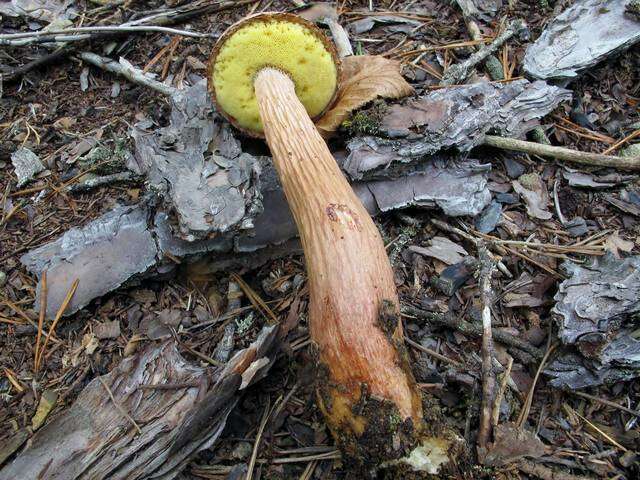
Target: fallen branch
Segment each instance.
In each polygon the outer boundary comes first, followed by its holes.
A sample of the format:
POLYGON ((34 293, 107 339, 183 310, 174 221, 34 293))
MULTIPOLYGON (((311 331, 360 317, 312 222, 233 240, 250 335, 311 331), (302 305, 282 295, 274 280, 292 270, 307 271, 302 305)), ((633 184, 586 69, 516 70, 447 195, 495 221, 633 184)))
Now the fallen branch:
POLYGON ((477 442, 479 458, 484 459, 492 431, 492 408, 496 394, 495 388, 496 378, 492 363, 494 351, 491 322, 491 280, 495 265, 487 249, 483 244, 479 243, 480 272, 478 281, 480 289, 482 308, 482 346, 481 350, 482 366, 482 397, 479 429, 477 442))
POLYGON ((120 33, 143 32, 160 32, 169 34, 195 38, 212 38, 212 34, 177 29, 156 25, 134 25, 125 24, 113 26, 101 26, 79 27, 48 31, 44 30, 32 32, 25 32, 10 34, 0 34, 0 45, 19 46, 23 46, 38 43, 63 42, 87 40, 90 39, 92 34, 101 33, 120 33))
POLYGON ((542 144, 515 139, 490 135, 486 135, 484 141, 484 145, 507 150, 512 150, 535 155, 552 157, 560 160, 594 166, 615 168, 635 171, 640 170, 640 157, 621 157, 587 152, 583 152, 561 147, 542 144))
POLYGON ((145 86, 166 95, 171 96, 175 95, 179 91, 175 88, 153 79, 150 74, 145 74, 142 70, 135 67, 123 57, 118 61, 89 52, 80 52, 77 56, 84 61, 107 71, 123 76, 134 83, 145 86))

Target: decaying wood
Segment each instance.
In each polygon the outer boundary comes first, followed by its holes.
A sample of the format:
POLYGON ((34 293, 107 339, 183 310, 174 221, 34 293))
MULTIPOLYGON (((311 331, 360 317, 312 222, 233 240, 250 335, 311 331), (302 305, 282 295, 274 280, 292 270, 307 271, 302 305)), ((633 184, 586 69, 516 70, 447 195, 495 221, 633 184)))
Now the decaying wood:
POLYGON ((263 376, 270 367, 278 350, 278 327, 265 327, 256 341, 247 348, 236 353, 224 367, 204 368, 188 363, 179 353, 173 340, 158 344, 150 344, 136 355, 126 358, 111 372, 95 379, 84 389, 72 406, 39 430, 16 459, 0 470, 0 480, 14 480, 20 478, 46 478, 50 480, 99 479, 117 480, 154 479, 169 480, 175 478, 196 453, 213 445, 223 430, 227 417, 240 398, 243 389, 263 376), (184 385, 176 388, 146 388, 165 384, 184 385))
POLYGON ((124 58, 120 58, 117 62, 110 58, 100 56, 92 52, 80 52, 76 55, 84 61, 102 69, 113 73, 121 75, 134 83, 140 84, 166 95, 170 96, 175 95, 179 90, 156 80, 150 74, 146 74, 141 70, 135 67, 124 58))
POLYGON ((179 229, 176 233, 188 240, 202 239, 212 235, 251 227, 251 221, 262 209, 258 179, 261 168, 259 158, 242 151, 239 139, 235 136, 227 122, 215 112, 208 96, 205 81, 201 82, 185 91, 178 91, 171 97, 172 109, 170 126, 152 130, 150 122, 141 122, 135 125, 132 134, 135 144, 135 162, 128 164, 137 174, 145 174, 151 187, 165 198, 166 209, 175 214, 179 229))
MULTIPOLYGON (((571 98, 571 93, 567 90, 552 86, 540 81, 517 80, 509 83, 478 83, 457 87, 445 88, 417 98, 412 98, 390 106, 381 114, 374 111, 365 112, 377 132, 375 137, 366 136, 353 139, 346 144, 349 150, 359 149, 364 142, 387 145, 395 151, 395 160, 401 162, 411 161, 450 148, 465 152, 484 143, 489 130, 508 137, 519 138, 537 125, 537 119, 549 113, 562 102, 571 98)), ((345 170, 354 178, 358 178, 361 162, 349 155, 345 170)), ((372 155, 366 159, 374 162, 377 155, 372 155)), ((377 166, 386 165, 382 159, 377 166)))
POLYGON ((629 2, 618 0, 578 0, 549 23, 538 39, 528 47, 524 59, 524 70, 533 77, 544 79, 571 79, 603 60, 614 55, 640 41, 640 21, 632 16, 625 13, 626 6, 629 2))

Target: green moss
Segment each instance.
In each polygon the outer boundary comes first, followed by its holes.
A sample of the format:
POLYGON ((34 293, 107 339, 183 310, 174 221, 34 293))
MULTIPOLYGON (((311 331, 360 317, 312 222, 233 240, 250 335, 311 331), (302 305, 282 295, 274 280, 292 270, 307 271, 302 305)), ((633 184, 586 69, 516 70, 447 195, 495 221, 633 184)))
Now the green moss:
POLYGON ((522 185, 524 187, 529 190, 535 190, 539 184, 540 178, 537 173, 527 173, 529 174, 524 174, 519 177, 518 180, 522 185))
POLYGON ((341 126, 350 136, 367 135, 374 135, 379 132, 382 119, 387 108, 386 104, 383 101, 379 100, 373 103, 370 108, 362 109, 353 114, 350 119, 344 121, 341 126))

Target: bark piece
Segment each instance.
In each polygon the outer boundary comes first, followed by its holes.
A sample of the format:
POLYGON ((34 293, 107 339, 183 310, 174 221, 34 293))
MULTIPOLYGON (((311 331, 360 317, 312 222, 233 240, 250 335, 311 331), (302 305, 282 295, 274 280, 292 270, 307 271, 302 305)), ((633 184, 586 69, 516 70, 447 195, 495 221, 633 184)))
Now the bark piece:
MULTIPOLYGON (((209 256, 208 266, 210 273, 229 268, 249 268, 261 265, 273 258, 300 251, 297 241, 290 240, 297 236, 297 230, 274 170, 270 165, 260 176, 264 209, 253 221, 255 228, 241 233, 231 233, 207 240, 187 241, 174 235, 170 216, 161 210, 155 214, 151 199, 145 199, 137 205, 117 208, 82 227, 71 229, 56 240, 28 252, 20 259, 28 270, 39 277, 47 269, 49 279, 47 315, 51 319, 55 314, 76 277, 81 281, 65 314, 74 313, 94 299, 135 280, 166 273, 174 270, 176 263, 170 258, 182 258, 192 261, 205 255, 209 256)), ((486 187, 488 168, 473 161, 468 161, 462 164, 439 162, 433 164, 406 168, 404 173, 395 178, 356 183, 352 186, 371 215, 408 206, 441 207, 445 213, 452 215, 476 215, 490 200, 490 193, 486 187)), ((39 305, 39 285, 35 305, 39 305)))
POLYGON ((543 220, 548 220, 552 218, 552 214, 547 209, 548 207, 549 197, 546 185, 537 173, 532 173, 521 176, 519 181, 512 181, 514 191, 520 195, 526 204, 527 212, 530 217, 543 220))
POLYGON ((590 344, 597 338, 603 341, 618 329, 621 323, 629 319, 631 315, 640 311, 640 256, 635 256, 624 259, 616 259, 611 255, 606 255, 588 266, 581 266, 567 261, 562 267, 572 276, 560 284, 558 292, 555 297, 556 303, 553 312, 559 323, 559 337, 566 345, 589 340, 590 344))
POLYGON ((524 457, 537 458, 545 455, 545 444, 533 433, 518 427, 515 423, 511 423, 496 425, 494 428, 494 434, 495 440, 490 446, 487 456, 484 463, 489 466, 502 466, 516 461, 524 457))
POLYGON ((490 205, 486 207, 476 219, 474 223, 477 230, 481 233, 487 234, 492 232, 498 224, 502 216, 502 206, 498 201, 493 201, 490 205))
POLYGON ((194 454, 213 445, 222 431, 228 415, 240 398, 242 375, 257 362, 264 365, 251 379, 255 381, 269 369, 277 349, 277 327, 266 327, 251 346, 237 353, 224 368, 206 369, 187 363, 178 352, 174 341, 150 345, 136 355, 126 358, 110 373, 94 380, 86 387, 71 407, 37 432, 25 450, 20 453, 15 460, 0 471, 0 480, 42 478, 68 480, 87 478, 116 480, 157 479, 169 480, 176 477, 194 454), (199 385, 167 389, 139 388, 149 385, 168 384, 199 385), (127 412, 139 426, 141 433, 137 433, 131 421, 122 414, 121 410, 127 412), (106 391, 105 384, 112 393, 120 408, 116 408, 106 391))
POLYGON ((393 161, 415 161, 442 150, 452 148, 465 152, 483 143, 485 135, 490 131, 510 137, 520 137, 537 125, 537 119, 549 113, 561 102, 571 98, 571 92, 539 81, 531 83, 525 79, 512 82, 499 84, 479 83, 457 87, 446 88, 390 106, 378 121, 378 137, 383 137, 385 141, 372 137, 357 137, 348 142, 347 147, 349 152, 344 169, 354 179, 360 178, 363 173, 371 169, 389 165, 388 157, 379 157, 372 153, 362 159, 359 154, 363 146, 384 144, 397 153, 393 161))
POLYGON ((445 268, 442 272, 439 277, 435 278, 434 282, 434 286, 444 294, 448 296, 452 296, 473 274, 477 267, 478 261, 473 257, 466 257, 463 261, 445 268))
MULTIPOLYGON (((366 187, 371 193, 379 209, 385 211, 412 206, 440 207, 446 215, 453 216, 477 215, 491 201, 491 195, 487 187, 487 176, 491 165, 483 165, 474 160, 458 161, 449 161, 441 159, 433 162, 417 165, 407 171, 405 175, 396 179, 374 180, 366 183, 366 187)), ((402 152, 394 151, 393 146, 371 137, 358 148, 377 155, 376 160, 386 158, 388 162, 393 162, 402 152)), ((351 143, 352 153, 356 152, 356 145, 351 143)))
POLYGON ((33 180, 37 174, 41 172, 45 169, 39 157, 33 152, 27 148, 22 147, 11 154, 11 160, 14 167, 17 180, 17 187, 21 187, 33 180))
POLYGON ((627 2, 620 0, 579 0, 548 24, 537 41, 528 47, 524 59, 524 69, 532 77, 544 79, 571 79, 600 62, 628 48, 640 40, 640 20, 624 13, 627 2))
POLYGON ((596 260, 590 265, 580 266, 568 261, 562 267, 572 276, 560 284, 558 292, 555 297, 556 304, 552 311, 559 326, 558 336, 564 344, 573 346, 551 363, 545 372, 552 377, 552 385, 573 388, 582 388, 607 382, 638 377, 640 373, 640 343, 633 334, 638 325, 637 314, 640 310, 640 255, 618 260, 610 253, 596 260))
POLYGON ((135 164, 131 165, 137 173, 146 175, 151 187, 163 194, 169 210, 176 213, 180 235, 189 240, 201 239, 213 234, 252 227, 252 218, 262 209, 258 179, 260 168, 258 158, 243 151, 230 126, 214 112, 204 80, 184 91, 180 91, 171 97, 172 105, 170 125, 156 130, 147 130, 151 125, 147 122, 137 123, 132 132, 135 143, 135 164))
POLYGON ((489 21, 493 19, 497 11, 502 7, 503 1, 501 0, 455 0, 461 9, 465 18, 482 19, 480 20, 489 21))
POLYGON ((0 14, 12 17, 23 17, 26 19, 32 19, 43 22, 50 23, 57 20, 61 22, 67 21, 78 13, 74 5, 75 2, 71 0, 11 0, 9 1, 4 1, 0 3, 0 14))
POLYGON ((461 262, 468 254, 464 248, 453 242, 449 238, 436 236, 429 240, 429 247, 411 246, 410 245, 409 250, 415 253, 437 259, 448 265, 452 265, 461 262))
MULTIPOLYGON (((121 286, 125 281, 138 274, 145 272, 158 262, 158 249, 151 232, 146 228, 150 209, 144 204, 127 207, 118 207, 81 228, 72 228, 56 240, 30 251, 21 258, 21 262, 31 271, 39 275, 46 270, 50 280, 47 291, 47 315, 50 319, 55 315, 75 279, 80 279, 79 284, 66 312, 70 314, 85 306, 91 299, 97 298, 121 286)), ((40 284, 39 283, 35 305, 39 305, 40 284)))

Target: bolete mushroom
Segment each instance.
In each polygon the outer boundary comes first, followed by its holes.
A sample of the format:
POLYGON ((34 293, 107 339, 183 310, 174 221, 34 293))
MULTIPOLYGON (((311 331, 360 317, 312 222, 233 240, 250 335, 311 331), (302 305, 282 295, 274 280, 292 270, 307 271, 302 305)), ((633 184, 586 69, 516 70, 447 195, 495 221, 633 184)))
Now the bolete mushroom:
MULTIPOLYGON (((403 345, 403 333, 399 317, 399 304, 393 273, 381 236, 373 221, 345 178, 311 119, 320 115, 332 104, 338 88, 340 64, 332 44, 316 26, 294 15, 269 13, 250 17, 230 27, 219 40, 210 59, 209 88, 219 111, 234 125, 251 136, 265 137, 300 235, 306 261, 310 299, 310 335, 317 348, 319 364, 318 403, 337 441, 348 456, 370 465, 419 455, 408 463, 420 464, 425 453, 413 448, 430 440, 424 435, 421 397, 411 372, 403 345)), ((448 443, 433 440, 427 448, 436 455, 426 461, 433 467, 445 462, 448 443)))

